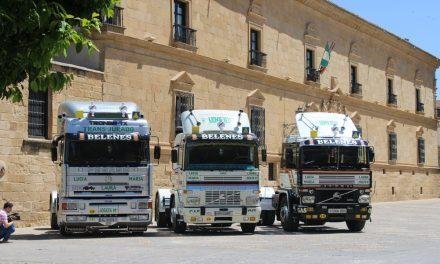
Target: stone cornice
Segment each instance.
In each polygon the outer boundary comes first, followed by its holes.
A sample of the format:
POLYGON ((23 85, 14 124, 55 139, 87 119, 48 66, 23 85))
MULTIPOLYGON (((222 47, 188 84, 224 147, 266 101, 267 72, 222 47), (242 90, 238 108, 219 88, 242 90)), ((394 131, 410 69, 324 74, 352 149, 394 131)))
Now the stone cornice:
MULTIPOLYGON (((260 71, 253 70, 228 63, 182 49, 169 46, 118 34, 112 33, 97 35, 94 38, 105 41, 105 46, 117 49, 124 49, 131 52, 137 52, 141 54, 152 56, 151 51, 161 53, 169 56, 157 56, 159 58, 186 64, 212 71, 216 68, 225 71, 230 75, 241 79, 245 78, 264 85, 274 87, 283 90, 298 93, 310 97, 315 98, 316 102, 320 102, 323 98, 328 98, 334 94, 327 90, 316 88, 306 84, 295 82, 266 74, 260 71)), ((404 111, 394 108, 366 101, 346 95, 336 95, 338 99, 347 106, 349 111, 368 112, 371 116, 381 117, 394 120, 399 123, 411 124, 417 126, 421 125, 428 128, 433 129, 437 129, 437 119, 422 116, 404 111)))
POLYGON ((408 42, 394 34, 370 22, 369 22, 355 14, 348 11, 326 0, 311 1, 309 0, 296 0, 330 18, 356 30, 371 36, 388 44, 394 47, 397 51, 401 51, 405 54, 407 54, 433 68, 438 68, 440 65, 440 59, 408 42))

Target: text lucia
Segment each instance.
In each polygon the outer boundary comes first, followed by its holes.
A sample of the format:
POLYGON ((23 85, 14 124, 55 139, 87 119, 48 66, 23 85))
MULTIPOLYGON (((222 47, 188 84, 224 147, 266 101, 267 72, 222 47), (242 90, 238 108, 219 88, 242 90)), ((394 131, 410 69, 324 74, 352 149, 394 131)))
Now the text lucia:
POLYGON ((132 140, 133 138, 134 137, 130 134, 87 134, 87 140, 132 140))

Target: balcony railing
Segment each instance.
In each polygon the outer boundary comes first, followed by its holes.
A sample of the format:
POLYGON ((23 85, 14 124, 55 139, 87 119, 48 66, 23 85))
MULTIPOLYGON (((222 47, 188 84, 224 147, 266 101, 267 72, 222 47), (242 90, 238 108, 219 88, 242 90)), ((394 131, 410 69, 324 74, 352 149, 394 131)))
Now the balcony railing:
POLYGON ((388 104, 397 105, 397 95, 393 94, 389 94, 388 97, 388 104))
POLYGON ((250 60, 250 64, 265 68, 266 66, 266 58, 267 54, 257 50, 250 50, 249 52, 250 60))
POLYGON ((358 83, 352 83, 351 86, 351 93, 353 94, 362 95, 362 85, 358 83))
POLYGON ((182 25, 176 24, 174 24, 174 41, 179 42, 185 43, 185 44, 193 46, 196 46, 196 30, 190 28, 182 25))
POLYGON ((105 24, 113 26, 122 27, 123 27, 123 8, 121 7, 115 6, 114 8, 114 12, 112 17, 106 17, 104 14, 102 17, 102 23, 105 24))
POLYGON ((319 80, 320 75, 319 71, 315 70, 317 69, 311 68, 306 68, 306 79, 307 81, 318 82, 319 80))
POLYGON ((416 105, 416 111, 422 113, 424 112, 424 103, 422 103, 418 102, 416 105))

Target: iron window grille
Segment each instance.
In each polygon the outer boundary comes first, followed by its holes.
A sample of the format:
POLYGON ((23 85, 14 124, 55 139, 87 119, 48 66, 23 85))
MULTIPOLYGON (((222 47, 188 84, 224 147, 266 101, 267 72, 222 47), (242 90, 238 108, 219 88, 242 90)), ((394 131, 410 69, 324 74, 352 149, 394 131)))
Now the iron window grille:
POLYGON ((41 91, 35 92, 29 89, 28 117, 28 136, 48 138, 48 93, 46 90, 45 92, 41 91))
POLYGON ((418 163, 421 164, 425 163, 425 140, 422 138, 418 138, 418 163))
POLYGON ((389 159, 390 161, 394 161, 397 160, 397 137, 395 133, 390 133, 389 136, 389 159))
POLYGON ((251 106, 251 130, 258 138, 260 145, 260 146, 264 146, 265 142, 265 110, 263 107, 255 106, 251 106))
POLYGON ((257 66, 265 68, 266 66, 266 58, 267 54, 257 50, 251 50, 249 51, 250 55, 250 64, 253 65, 257 65, 257 66))
POLYGON ((181 42, 187 44, 187 45, 196 46, 196 30, 190 28, 183 25, 175 24, 174 27, 174 41, 181 42))
POLYGON ((123 8, 118 6, 114 6, 114 12, 112 17, 108 17, 104 15, 102 17, 102 22, 105 24, 121 27, 123 27, 123 8))
POLYGON ((182 124, 180 116, 182 112, 194 109, 194 95, 191 93, 180 92, 176 92, 175 95, 175 135, 176 135, 182 132, 182 124))
POLYGON ((397 95, 393 93, 393 80, 391 79, 387 79, 387 83, 388 95, 387 102, 388 104, 397 105, 397 95))
POLYGON ((270 181, 274 181, 275 179, 274 173, 275 175, 274 166, 276 164, 272 163, 269 163, 268 170, 268 180, 270 181))

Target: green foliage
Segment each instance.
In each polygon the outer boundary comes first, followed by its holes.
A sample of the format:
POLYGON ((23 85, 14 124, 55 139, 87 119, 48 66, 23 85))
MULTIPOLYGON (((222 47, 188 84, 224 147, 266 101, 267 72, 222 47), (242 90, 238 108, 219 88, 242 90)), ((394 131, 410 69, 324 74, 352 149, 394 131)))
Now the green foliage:
POLYGON ((18 102, 22 100, 23 82, 28 79, 30 88, 34 91, 44 91, 48 89, 55 91, 61 90, 72 80, 73 75, 52 71, 51 59, 60 55, 67 56, 67 49, 73 45, 79 53, 84 47, 90 53, 98 50, 90 38, 92 33, 101 29, 100 14, 112 16, 114 4, 119 0, 0 0, 0 98, 18 102))

